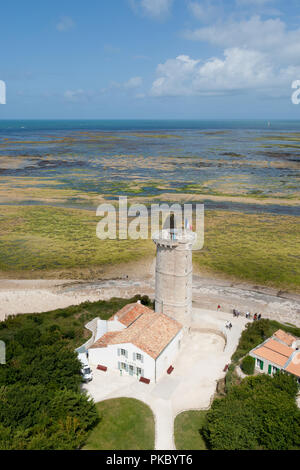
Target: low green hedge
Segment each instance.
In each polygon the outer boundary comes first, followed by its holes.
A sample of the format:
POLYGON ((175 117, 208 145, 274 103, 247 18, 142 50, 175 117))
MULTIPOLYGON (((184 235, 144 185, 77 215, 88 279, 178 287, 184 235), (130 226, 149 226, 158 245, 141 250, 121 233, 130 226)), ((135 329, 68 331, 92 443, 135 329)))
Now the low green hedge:
POLYGON ((247 375, 252 375, 254 374, 255 364, 255 360, 254 358, 250 356, 246 356, 243 360, 241 364, 241 368, 243 372, 247 375))

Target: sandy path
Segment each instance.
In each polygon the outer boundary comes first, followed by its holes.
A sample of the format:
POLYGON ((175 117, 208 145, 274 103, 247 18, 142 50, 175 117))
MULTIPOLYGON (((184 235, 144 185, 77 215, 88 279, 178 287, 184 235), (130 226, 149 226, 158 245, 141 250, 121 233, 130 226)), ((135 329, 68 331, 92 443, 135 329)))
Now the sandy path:
POLYGON ((300 327, 300 294, 291 294, 283 292, 278 292, 278 290, 260 286, 253 286, 240 283, 233 283, 228 281, 202 277, 195 275, 193 283, 193 295, 194 307, 215 310, 218 305, 221 305, 223 311, 231 313, 234 307, 245 314, 248 311, 252 313, 260 313, 263 317, 293 324, 300 327))
POLYGON ((86 301, 90 301, 107 300, 113 297, 117 297, 130 298, 137 294, 153 294, 152 290, 150 286, 140 281, 106 281, 94 283, 89 283, 69 281, 8 281, 0 281, 0 321, 4 320, 7 316, 18 314, 37 313, 54 310, 60 308, 65 308, 72 305, 78 305, 86 301))
MULTIPOLYGON (((87 301, 107 300, 114 297, 130 298, 137 294, 154 296, 154 280, 152 276, 146 279, 123 279, 88 282, 79 281, 43 280, 32 281, 26 280, 0 280, 0 321, 9 315, 28 313, 39 313, 78 304, 87 301)), ((242 284, 233 284, 228 281, 194 275, 193 292, 194 307, 215 310, 220 303, 223 311, 232 312, 233 307, 243 312, 260 313, 265 317, 287 322, 300 327, 300 295, 279 293, 275 290, 242 284)))

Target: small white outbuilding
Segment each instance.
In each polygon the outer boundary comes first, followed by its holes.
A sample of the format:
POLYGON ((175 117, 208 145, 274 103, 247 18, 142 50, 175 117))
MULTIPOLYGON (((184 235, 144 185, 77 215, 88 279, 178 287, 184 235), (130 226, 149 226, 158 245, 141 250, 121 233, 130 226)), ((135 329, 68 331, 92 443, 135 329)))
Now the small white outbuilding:
POLYGON ((180 349, 183 332, 183 326, 175 320, 163 314, 157 313, 138 302, 126 306, 106 321, 99 320, 94 344, 89 347, 88 354, 90 365, 101 366, 120 371, 120 374, 127 374, 133 376, 142 377, 157 382, 167 371, 173 363, 180 349))

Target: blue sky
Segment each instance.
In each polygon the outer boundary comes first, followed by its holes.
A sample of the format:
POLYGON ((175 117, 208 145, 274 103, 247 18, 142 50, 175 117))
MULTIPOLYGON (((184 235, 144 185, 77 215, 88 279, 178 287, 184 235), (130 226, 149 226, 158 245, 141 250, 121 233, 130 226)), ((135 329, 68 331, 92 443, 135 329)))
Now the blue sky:
POLYGON ((91 0, 84 2, 75 0, 27 1, 10 0, 1 4, 0 57, 0 79, 7 83, 7 105, 0 105, 0 119, 23 118, 125 119, 132 118, 237 119, 241 118, 270 119, 300 119, 300 107, 291 103, 291 85, 294 80, 300 80, 300 0, 151 0, 91 0))

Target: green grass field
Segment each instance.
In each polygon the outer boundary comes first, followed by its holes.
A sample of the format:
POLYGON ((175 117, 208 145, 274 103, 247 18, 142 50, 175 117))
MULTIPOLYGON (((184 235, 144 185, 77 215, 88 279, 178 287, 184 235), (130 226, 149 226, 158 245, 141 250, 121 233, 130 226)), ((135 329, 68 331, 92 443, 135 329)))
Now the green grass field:
MULTIPOLYGON (((96 229, 99 219, 90 211, 42 206, 0 206, 0 277, 33 278, 53 277, 87 279, 101 278, 105 271, 112 267, 153 258, 155 254, 155 247, 151 240, 99 240, 96 236, 96 229)), ((267 214, 250 214, 217 210, 205 212, 205 244, 203 250, 193 253, 195 270, 201 273, 220 275, 233 280, 242 280, 292 291, 300 291, 300 257, 299 218, 290 216, 275 216, 267 214)))
POLYGON ((200 433, 200 431, 204 423, 205 418, 207 411, 188 411, 182 413, 177 416, 175 420, 174 427, 175 445, 177 450, 207 450, 206 445, 200 433))
POLYGON ((205 221, 205 244, 202 251, 193 254, 194 264, 198 269, 221 274, 229 277, 284 289, 299 290, 300 286, 300 239, 298 235, 299 229, 299 218, 287 216, 276 216, 265 214, 260 215, 221 211, 207 211, 205 221))
POLYGON ((92 212, 74 209, 67 209, 48 207, 7 207, 2 206, 0 210, 0 271, 6 272, 15 271, 25 272, 32 271, 37 275, 37 271, 41 276, 45 271, 96 267, 100 267, 140 260, 146 256, 154 256, 154 246, 151 241, 134 240, 99 240, 96 236, 96 228, 100 218, 95 216, 92 212))
POLYGON ((149 407, 138 400, 126 398, 121 398, 104 401, 96 404, 99 415, 102 418, 100 422, 91 433, 83 450, 153 450, 155 437, 155 425, 153 413, 149 407))

